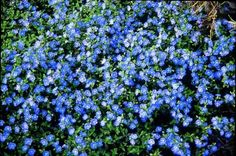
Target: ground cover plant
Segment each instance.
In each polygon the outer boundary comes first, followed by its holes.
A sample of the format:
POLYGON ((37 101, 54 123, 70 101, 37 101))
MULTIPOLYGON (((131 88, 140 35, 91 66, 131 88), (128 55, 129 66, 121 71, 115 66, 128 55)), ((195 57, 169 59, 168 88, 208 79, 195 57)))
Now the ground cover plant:
POLYGON ((82 156, 99 155, 162 155, 166 156, 173 155, 187 156, 194 155, 215 155, 220 152, 227 155, 233 154, 226 150, 232 143, 235 136, 235 51, 235 23, 226 18, 216 17, 214 12, 214 21, 211 26, 206 26, 207 12, 194 9, 188 2, 173 1, 169 2, 139 1, 91 1, 61 0, 25 0, 19 1, 15 0, 4 3, 1 27, 1 84, 0 131, 0 155, 76 155, 82 156))

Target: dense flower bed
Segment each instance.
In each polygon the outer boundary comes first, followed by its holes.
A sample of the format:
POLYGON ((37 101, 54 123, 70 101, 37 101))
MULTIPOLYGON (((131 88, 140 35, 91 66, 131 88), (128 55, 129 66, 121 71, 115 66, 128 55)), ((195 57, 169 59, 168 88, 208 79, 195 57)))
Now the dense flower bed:
POLYGON ((128 2, 124 4, 118 3, 89 1, 85 5, 79 2, 66 0, 50 0, 42 6, 24 0, 17 4, 17 8, 11 7, 7 10, 8 16, 3 22, 2 27, 5 32, 3 37, 1 66, 2 70, 0 126, 0 148, 2 153, 16 155, 23 154, 48 156, 57 153, 61 155, 126 155, 130 154, 139 155, 209 155, 215 152, 226 144, 234 137, 235 85, 235 67, 233 53, 236 38, 231 24, 225 19, 216 19, 214 37, 208 38, 208 32, 202 23, 206 15, 202 13, 195 14, 191 7, 183 2, 173 1, 169 3, 148 1, 128 2))

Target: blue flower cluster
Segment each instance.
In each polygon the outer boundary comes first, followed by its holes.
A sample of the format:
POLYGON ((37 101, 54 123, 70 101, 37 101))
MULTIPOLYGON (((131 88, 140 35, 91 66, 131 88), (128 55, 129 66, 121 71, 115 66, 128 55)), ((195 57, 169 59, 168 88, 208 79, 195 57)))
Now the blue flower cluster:
POLYGON ((146 1, 128 2, 124 5, 113 2, 105 2, 89 1, 85 4, 68 0, 49 0, 44 9, 25 0, 21 0, 16 9, 17 19, 13 17, 9 23, 10 27, 10 39, 3 40, 2 65, 1 63, 2 72, 0 122, 0 145, 1 151, 8 153, 49 156, 57 153, 77 156, 115 154, 134 154, 143 155, 148 153, 163 154, 168 150, 175 155, 186 156, 197 154, 209 155, 215 152, 234 137, 235 83, 235 64, 233 56, 234 45, 236 41, 235 34, 230 23, 225 19, 217 19, 213 38, 208 38, 208 30, 204 29, 203 21, 206 15, 202 13, 197 14, 184 2, 175 1, 169 2, 158 2, 146 1))

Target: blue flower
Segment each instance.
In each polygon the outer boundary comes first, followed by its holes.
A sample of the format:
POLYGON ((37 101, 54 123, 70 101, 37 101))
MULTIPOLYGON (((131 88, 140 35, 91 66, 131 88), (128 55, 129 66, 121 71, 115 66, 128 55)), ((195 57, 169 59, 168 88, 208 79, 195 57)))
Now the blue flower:
POLYGON ((232 134, 232 133, 228 131, 228 132, 225 133, 225 137, 227 138, 231 138, 232 134))
POLYGON ((15 117, 11 116, 10 115, 9 121, 12 125, 15 121, 15 117))
POLYGON ((8 89, 7 85, 3 85, 1 86, 1 90, 4 94, 8 89))
POLYGON ((0 120, 0 126, 3 126, 5 122, 2 120, 0 120))
POLYGON ((157 132, 161 132, 162 131, 162 127, 158 126, 157 126, 155 130, 157 132))
POLYGON ((84 129, 89 130, 91 128, 91 124, 89 123, 87 123, 84 125, 84 129))
POLYGON ((25 145, 23 146, 22 147, 22 151, 25 152, 28 150, 29 146, 25 145))
POLYGON ((224 97, 226 102, 229 103, 233 102, 234 100, 234 96, 230 94, 226 94, 224 97))
POLYGON ((31 145, 33 141, 32 138, 26 138, 24 141, 25 146, 26 145, 30 145, 29 146, 31 145))
POLYGON ((8 149, 10 150, 14 150, 16 148, 16 144, 12 142, 9 142, 8 145, 8 149))
POLYGON ((95 126, 98 122, 98 120, 96 118, 91 120, 91 125, 95 126))
POLYGON ((20 132, 20 127, 16 126, 15 127, 14 131, 16 135, 17 134, 20 132))
POLYGON ((102 120, 100 123, 100 124, 102 127, 105 126, 106 122, 107 121, 102 120))
POLYGON ((80 156, 87 156, 87 153, 84 152, 79 155, 80 156))
POLYGON ((48 141, 45 139, 41 139, 40 143, 44 146, 47 146, 48 145, 48 141))
POLYGON ((12 102, 12 98, 10 97, 8 97, 5 99, 6 103, 7 104, 11 104, 12 102))
POLYGON ((79 154, 78 149, 74 148, 72 151, 73 155, 77 156, 79 154))
POLYGON ((91 149, 94 149, 92 150, 97 149, 97 143, 95 142, 91 142, 90 145, 91 149))
POLYGON ((34 156, 36 151, 36 150, 31 148, 31 149, 28 150, 28 155, 30 156, 34 156))
POLYGON ((50 134, 46 136, 46 138, 49 142, 53 141, 54 137, 55 138, 53 134, 50 134))
POLYGON ((4 128, 4 132, 7 133, 11 133, 12 132, 12 128, 9 126, 5 126, 4 128))
POLYGON ((69 135, 73 135, 75 131, 76 130, 72 127, 71 126, 68 130, 69 135))
POLYGON ((52 119, 52 116, 49 114, 46 115, 46 119, 49 123, 52 119))
POLYGON ((180 150, 178 146, 176 145, 174 145, 171 149, 174 154, 179 154, 180 152, 180 150))
POLYGON ((29 84, 25 84, 22 86, 22 90, 25 91, 29 89, 29 84))
POLYGON ((149 139, 147 143, 152 146, 155 144, 155 140, 153 139, 149 139))
POLYGON ((166 139, 164 138, 160 138, 160 140, 158 142, 159 145, 162 146, 166 144, 166 139))
POLYGON ((78 135, 75 139, 75 142, 78 144, 82 144, 84 140, 83 139, 82 137, 78 137, 78 135))
POLYGON ((132 134, 129 136, 129 140, 136 140, 138 137, 138 135, 136 134, 132 134))
POLYGON ((194 140, 196 147, 201 148, 202 147, 202 143, 201 140, 197 139, 194 140))
POLYGON ((62 147, 58 145, 58 146, 55 147, 56 153, 61 153, 62 151, 62 147))
POLYGON ((43 151, 43 154, 41 155, 45 156, 49 156, 50 155, 49 151, 43 151))
POLYGON ((216 147, 218 146, 212 146, 210 150, 213 152, 216 152, 218 148, 216 147))
POLYGON ((24 48, 24 43, 20 41, 19 43, 18 41, 18 48, 19 50, 23 50, 24 48))
POLYGON ((21 126, 22 129, 24 133, 28 132, 28 130, 29 128, 27 123, 25 122, 23 122, 21 126))

